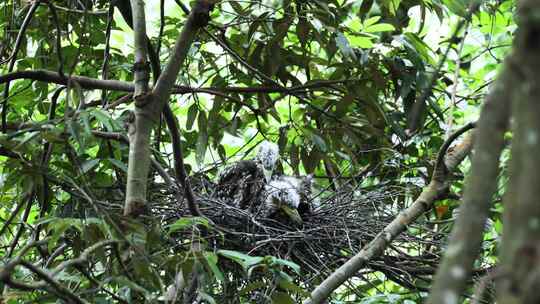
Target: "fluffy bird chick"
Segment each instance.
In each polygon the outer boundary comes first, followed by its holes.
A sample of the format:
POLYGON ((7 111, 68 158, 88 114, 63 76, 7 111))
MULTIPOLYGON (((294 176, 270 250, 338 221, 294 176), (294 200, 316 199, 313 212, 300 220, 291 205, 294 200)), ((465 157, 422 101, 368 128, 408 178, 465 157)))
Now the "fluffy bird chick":
POLYGON ((258 153, 254 159, 250 160, 242 160, 234 163, 226 167, 219 175, 216 190, 216 196, 231 205, 243 209, 250 209, 259 204, 260 194, 271 175, 279 155, 279 150, 277 145, 264 141, 259 147, 258 153))
POLYGON ((277 145, 273 143, 267 141, 263 141, 260 145, 257 154, 255 158, 262 166, 264 170, 264 175, 266 179, 266 182, 269 182, 276 164, 279 157, 279 149, 277 145))
POLYGON ((302 224, 303 221, 298 211, 301 200, 301 196, 298 190, 298 185, 294 179, 294 178, 281 177, 281 178, 270 181, 265 188, 266 197, 264 199, 264 203, 262 207, 262 216, 269 218, 278 216, 282 212, 288 216, 295 224, 302 224))

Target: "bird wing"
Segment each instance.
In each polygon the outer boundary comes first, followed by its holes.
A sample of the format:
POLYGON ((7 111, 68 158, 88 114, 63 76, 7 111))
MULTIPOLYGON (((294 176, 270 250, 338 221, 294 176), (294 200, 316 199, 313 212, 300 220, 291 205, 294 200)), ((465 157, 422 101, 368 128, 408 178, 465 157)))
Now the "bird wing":
POLYGON ((243 209, 254 203, 264 185, 264 172, 262 166, 257 162, 253 160, 242 160, 227 166, 219 176, 216 192, 217 196, 232 205, 243 209))

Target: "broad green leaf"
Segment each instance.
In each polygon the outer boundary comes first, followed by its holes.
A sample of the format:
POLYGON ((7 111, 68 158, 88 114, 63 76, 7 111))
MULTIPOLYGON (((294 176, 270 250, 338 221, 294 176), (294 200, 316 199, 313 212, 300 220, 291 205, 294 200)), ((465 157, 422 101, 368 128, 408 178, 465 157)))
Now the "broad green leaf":
POLYGON ((381 16, 374 16, 367 19, 363 22, 363 27, 366 28, 371 26, 372 25, 377 23, 381 18, 381 16))
POLYGON ((102 124, 103 124, 108 132, 113 132, 115 128, 114 127, 114 122, 112 118, 110 117, 108 113, 100 109, 96 108, 93 108, 91 112, 94 117, 102 124))
MULTIPOLYGON (((443 2, 450 11, 455 14, 462 17, 466 17, 467 15, 467 7, 470 5, 471 1, 467 0, 443 0, 443 2)), ((474 0, 472 1, 476 1, 478 0, 474 0)))
POLYGON ((217 253, 222 256, 229 259, 234 261, 241 265, 244 270, 246 271, 250 268, 262 262, 265 259, 262 257, 253 257, 243 253, 235 251, 229 250, 218 250, 217 253))
POLYGON ((395 29, 393 25, 386 23, 378 23, 380 24, 375 24, 368 27, 364 29, 364 32, 372 33, 373 32, 377 32, 394 31, 395 29))
POLYGON ((218 263, 218 259, 217 255, 213 252, 205 251, 204 253, 204 257, 206 261, 212 272, 218 281, 223 282, 225 281, 224 276, 217 264, 218 263))
POLYGON ((202 164, 204 161, 207 148, 208 144, 208 123, 205 112, 200 112, 198 116, 198 137, 196 147, 196 159, 199 164, 202 164))
POLYGON ((210 227, 207 219, 202 217, 184 217, 179 219, 174 223, 168 226, 169 230, 169 233, 175 232, 175 231, 187 229, 197 225, 201 225, 208 228, 210 227))
POLYGON ((191 130, 192 128, 198 113, 198 107, 196 103, 194 103, 189 107, 187 115, 186 128, 187 130, 191 130))
POLYGON ((120 169, 125 173, 127 173, 128 169, 127 165, 125 163, 113 158, 108 158, 107 160, 116 167, 120 169))
POLYGON ((354 36, 350 38, 351 44, 357 47, 365 49, 369 49, 374 47, 374 45, 372 41, 372 38, 363 36, 354 36))
POLYGON ((289 267, 293 270, 298 274, 300 274, 300 266, 297 264, 291 261, 286 260, 273 257, 272 258, 271 263, 276 265, 280 265, 289 267))
POLYGON ((82 163, 81 167, 82 173, 86 173, 91 170, 96 166, 98 165, 100 160, 98 159, 90 159, 92 160, 88 160, 82 163))

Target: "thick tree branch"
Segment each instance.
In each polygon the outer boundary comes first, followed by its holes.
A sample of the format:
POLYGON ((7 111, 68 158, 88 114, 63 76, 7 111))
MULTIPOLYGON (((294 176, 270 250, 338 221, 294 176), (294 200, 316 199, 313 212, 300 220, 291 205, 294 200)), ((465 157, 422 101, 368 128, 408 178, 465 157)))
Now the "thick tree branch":
POLYGON ((145 23, 144 4, 144 0, 131 0, 135 47, 134 80, 135 85, 134 94, 135 108, 133 120, 129 125, 128 135, 130 140, 125 204, 124 211, 124 215, 134 216, 146 212, 147 179, 150 163, 150 136, 156 116, 147 105, 154 104, 152 95, 148 93, 149 89, 149 67, 147 61, 147 44, 145 23))
MULTIPOLYGON (((182 153, 180 132, 176 118, 173 113, 167 101, 165 103, 163 109, 164 118, 169 130, 172 141, 174 160, 174 166, 176 178, 179 180, 183 187, 189 209, 192 215, 200 217, 201 213, 195 201, 195 198, 185 170, 183 153, 182 153)), ((159 58, 159 44, 157 52, 155 51, 149 38, 145 36, 150 64, 152 68, 154 80, 157 80, 161 74, 161 68, 159 58)), ((131 15, 131 9, 128 1, 120 1, 117 6, 126 22, 132 27, 133 23, 131 15)), ((157 170, 160 174, 168 183, 172 184, 172 179, 163 177, 167 174, 162 170, 157 170)), ((160 32, 162 32, 164 25, 162 16, 160 32)), ((163 15, 163 3, 161 3, 161 12, 163 15)), ((182 199, 177 195, 179 200, 182 199)))
POLYGON ((389 224, 368 244, 349 260, 335 271, 327 278, 311 293, 310 298, 303 303, 306 304, 319 304, 329 297, 331 293, 347 280, 353 276, 373 258, 380 255, 396 237, 406 229, 407 225, 411 223, 415 220, 422 214, 433 206, 434 202, 445 195, 449 186, 447 182, 449 175, 466 156, 472 147, 471 140, 463 141, 468 144, 458 146, 462 151, 452 153, 454 160, 450 162, 446 162, 444 157, 451 143, 459 136, 465 132, 473 128, 475 124, 469 124, 456 131, 443 145, 438 154, 438 160, 430 184, 424 188, 422 192, 416 200, 411 206, 404 210, 389 224), (462 158, 457 162, 456 156, 462 158))
POLYGON ((149 68, 147 58, 148 50, 147 46, 146 23, 144 7, 144 0, 131 0, 131 4, 133 20, 134 39, 135 49, 134 79, 135 87, 134 98, 135 100, 149 91, 149 68))
POLYGON ((159 118, 162 111, 169 98, 178 74, 190 48, 191 44, 194 40, 199 29, 205 26, 209 20, 209 13, 213 6, 209 1, 204 1, 200 0, 196 2, 195 7, 189 16, 177 40, 172 54, 163 72, 156 81, 156 84, 151 93, 136 97, 136 102, 135 121, 130 128, 130 146, 126 200, 124 212, 125 216, 132 216, 143 213, 146 207, 146 186, 150 160, 149 154, 150 134, 153 126, 159 118))

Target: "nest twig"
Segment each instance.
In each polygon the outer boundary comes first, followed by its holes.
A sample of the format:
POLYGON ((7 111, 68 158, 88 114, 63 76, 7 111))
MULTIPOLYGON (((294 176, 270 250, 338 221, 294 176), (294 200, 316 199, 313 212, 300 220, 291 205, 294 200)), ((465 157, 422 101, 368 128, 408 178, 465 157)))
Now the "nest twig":
MULTIPOLYGON (((216 233, 207 235, 209 245, 219 249, 235 250, 257 256, 265 256, 269 255, 290 260, 300 265, 307 283, 320 276, 330 273, 376 236, 395 216, 401 208, 393 202, 407 193, 403 188, 382 186, 374 190, 361 191, 353 189, 322 193, 319 205, 311 213, 303 215, 303 226, 295 226, 289 223, 267 218, 258 217, 246 210, 238 209, 212 197, 211 183, 204 192, 203 188, 195 190, 201 212, 217 227, 216 233)), ((372 271, 381 271, 388 278, 408 288, 414 288, 417 280, 428 280, 434 272, 441 251, 440 236, 424 227, 411 227, 415 233, 404 233, 396 241, 393 247, 382 256, 368 263, 372 271), (416 252, 414 256, 408 252, 416 252)), ((189 217, 190 213, 184 202, 176 202, 168 208, 156 210, 166 221, 171 223, 182 217, 189 217)), ((181 235, 177 238, 189 238, 190 230, 181 235)))

